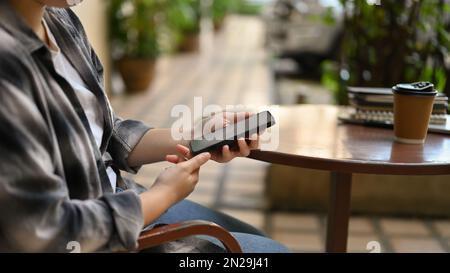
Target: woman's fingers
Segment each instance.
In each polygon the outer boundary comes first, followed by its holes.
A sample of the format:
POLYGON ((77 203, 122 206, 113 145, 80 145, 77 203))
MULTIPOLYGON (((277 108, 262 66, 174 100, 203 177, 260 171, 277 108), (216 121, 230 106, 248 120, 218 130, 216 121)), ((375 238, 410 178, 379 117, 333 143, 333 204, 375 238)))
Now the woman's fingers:
POLYGON ((191 158, 192 158, 192 156, 189 148, 183 145, 179 144, 176 147, 176 149, 185 160, 187 160, 191 158))
POLYGON ((259 145, 259 138, 256 134, 251 137, 251 139, 253 139, 248 145, 246 139, 242 138, 237 141, 238 147, 240 149, 232 150, 230 149, 229 145, 224 145, 222 148, 221 155, 219 151, 219 153, 214 153, 212 159, 223 163, 228 162, 235 158, 236 157, 248 157, 252 149, 257 149, 259 145))
POLYGON ((176 164, 180 162, 181 158, 179 156, 175 155, 167 155, 166 157, 166 161, 170 162, 171 163, 176 164))
POLYGON ((248 112, 242 112, 242 114, 238 116, 237 115, 236 122, 241 120, 246 119, 253 115, 254 115, 254 113, 248 112))
POLYGON ((218 115, 209 119, 204 125, 202 131, 203 135, 204 135, 215 132, 216 130, 227 127, 231 122, 226 118, 218 115))
POLYGON ((202 153, 190 159, 179 164, 179 165, 190 173, 192 173, 198 169, 204 164, 211 158, 211 154, 209 153, 202 153))
POLYGON ((253 115, 255 113, 247 112, 224 112, 223 115, 226 119, 233 123, 235 123, 239 121, 247 118, 253 115))
POLYGON ((211 128, 209 133, 212 133, 219 129, 224 128, 230 125, 231 123, 230 121, 224 118, 221 119, 215 122, 214 123, 211 128))
POLYGON ((239 152, 240 156, 247 157, 250 153, 250 149, 248 145, 247 144, 246 140, 243 138, 239 139, 238 140, 239 152))
POLYGON ((251 141, 250 142, 249 146, 250 150, 254 150, 259 148, 259 135, 257 134, 253 134, 250 138, 251 141))
POLYGON ((166 157, 166 161, 176 164, 186 161, 192 158, 192 156, 189 148, 180 144, 179 143, 176 147, 177 152, 181 155, 167 155, 166 157))
POLYGON ((222 152, 222 157, 223 161, 227 162, 231 160, 233 157, 232 153, 231 153, 229 145, 225 145, 224 147, 223 145, 222 152))

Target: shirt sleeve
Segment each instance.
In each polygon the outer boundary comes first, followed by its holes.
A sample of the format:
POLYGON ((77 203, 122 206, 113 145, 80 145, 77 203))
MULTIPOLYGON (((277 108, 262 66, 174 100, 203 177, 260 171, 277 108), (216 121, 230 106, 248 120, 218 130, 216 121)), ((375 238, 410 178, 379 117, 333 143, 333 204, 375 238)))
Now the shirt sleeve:
POLYGON ((127 161, 130 154, 143 137, 151 128, 142 122, 134 120, 124 120, 119 117, 115 117, 114 121, 113 130, 113 135, 108 145, 108 151, 111 155, 114 165, 120 169, 132 173, 137 173, 141 166, 130 166, 127 161))
POLYGON ((0 79, 0 209, 0 252, 69 252, 70 244, 79 244, 81 252, 104 251, 118 251, 133 250, 137 245, 137 239, 143 226, 143 221, 139 196, 133 190, 115 194, 107 194, 97 199, 77 200, 69 198, 68 189, 63 176, 57 174, 55 164, 57 156, 46 121, 30 96, 11 83, 0 79))

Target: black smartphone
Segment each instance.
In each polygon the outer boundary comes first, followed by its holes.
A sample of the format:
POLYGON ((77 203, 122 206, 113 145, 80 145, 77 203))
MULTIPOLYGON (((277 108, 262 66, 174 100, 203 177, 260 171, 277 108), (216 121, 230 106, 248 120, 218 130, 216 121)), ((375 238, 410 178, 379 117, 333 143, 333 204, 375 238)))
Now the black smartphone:
POLYGON ((273 115, 268 111, 264 111, 233 124, 215 131, 206 135, 204 135, 202 139, 195 139, 190 142, 190 146, 191 154, 196 155, 204 152, 208 152, 216 150, 226 145, 234 148, 237 144, 237 139, 242 138, 248 138, 255 133, 259 134, 266 129, 274 125, 275 121, 273 115))

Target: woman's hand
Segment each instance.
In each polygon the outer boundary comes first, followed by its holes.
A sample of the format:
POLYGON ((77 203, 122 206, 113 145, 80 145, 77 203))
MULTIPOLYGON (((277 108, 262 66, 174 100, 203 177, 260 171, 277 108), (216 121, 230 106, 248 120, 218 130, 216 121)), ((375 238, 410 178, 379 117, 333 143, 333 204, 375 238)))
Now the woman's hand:
POLYGON ((142 213, 145 226, 153 222, 172 206, 185 198, 194 190, 199 178, 199 168, 210 159, 211 155, 208 153, 203 153, 189 160, 183 160, 177 161, 175 166, 168 168, 160 174, 150 189, 140 195, 142 213))
POLYGON ((168 194, 172 199, 174 203, 176 203, 182 200, 192 193, 198 181, 200 167, 208 161, 211 157, 210 153, 202 153, 188 160, 180 159, 175 162, 174 160, 169 160, 170 156, 166 157, 168 161, 177 164, 164 170, 157 178, 152 188, 166 189, 168 194))
MULTIPOLYGON (((229 145, 225 145, 219 151, 211 152, 211 159, 220 163, 226 163, 237 157, 247 157, 252 150, 258 149, 259 145, 259 136, 255 133, 247 140, 243 138, 237 140, 237 146, 235 149, 231 149, 229 145)), ((246 112, 222 112, 211 117, 203 124, 201 124, 201 129, 203 133, 213 132, 216 130, 215 126, 221 126, 225 127, 231 124, 247 118, 253 114, 246 112)), ((181 155, 169 155, 167 158, 168 161, 174 163, 178 162, 182 158, 191 158, 192 156, 188 147, 180 144, 176 146, 176 150, 181 155)))

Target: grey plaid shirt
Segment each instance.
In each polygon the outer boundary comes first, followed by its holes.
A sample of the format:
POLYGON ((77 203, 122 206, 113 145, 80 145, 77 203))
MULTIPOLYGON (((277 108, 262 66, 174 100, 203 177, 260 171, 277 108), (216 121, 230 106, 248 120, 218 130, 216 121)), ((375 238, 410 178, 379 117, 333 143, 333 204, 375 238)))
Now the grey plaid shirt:
POLYGON ((128 166, 127 159, 130 152, 150 128, 140 122, 120 119, 114 115, 103 89, 102 66, 87 40, 84 30, 76 15, 69 9, 46 8, 45 18, 62 51, 100 102, 105 126, 101 148, 97 147, 84 112, 71 85, 55 71, 49 50, 22 21, 5 0, 0 0, 0 252, 67 252, 68 242, 75 241, 81 244, 81 251, 114 251, 134 249, 143 224, 138 193, 146 190, 133 182, 118 177, 117 185, 126 190, 114 195, 106 173, 106 167, 111 166, 116 170, 136 172, 139 166, 128 166))

